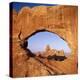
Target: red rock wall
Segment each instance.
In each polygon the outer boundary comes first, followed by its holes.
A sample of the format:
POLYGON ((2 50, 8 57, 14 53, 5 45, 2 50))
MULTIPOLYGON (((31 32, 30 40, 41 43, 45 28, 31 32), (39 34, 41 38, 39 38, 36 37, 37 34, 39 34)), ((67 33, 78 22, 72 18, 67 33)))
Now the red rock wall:
MULTIPOLYGON (((68 59, 61 63, 62 62, 56 63, 56 65, 60 65, 61 64, 65 66, 64 69, 65 67, 64 72, 65 70, 66 74, 71 73, 77 73, 77 65, 74 64, 77 63, 77 41, 78 43, 77 39, 77 35, 78 29, 77 31, 78 21, 77 22, 78 14, 78 10, 77 6, 62 6, 58 5, 60 6, 48 6, 50 7, 44 6, 39 6, 31 8, 27 7, 23 7, 18 13, 14 10, 13 9, 12 15, 13 19, 12 17, 12 37, 11 35, 12 41, 12 45, 13 43, 12 49, 12 53, 13 57, 12 55, 13 65, 13 77, 21 76, 25 76, 27 69, 28 71, 27 66, 26 61, 25 61, 27 57, 25 57, 25 51, 21 49, 18 37, 18 35, 20 32, 20 31, 22 32, 21 37, 23 39, 32 34, 32 33, 38 31, 36 30, 40 30, 44 29, 52 32, 57 34, 62 38, 65 40, 66 40, 72 51, 71 55, 68 59), (19 63, 18 60, 21 60, 19 63), (17 63, 18 61, 18 65, 17 63), (20 62, 20 66, 19 64, 20 62), (67 64, 69 65, 66 65, 67 64)), ((44 73, 41 74, 45 75, 49 75, 48 74, 45 69, 44 73)), ((31 76, 31 72, 30 74, 28 70, 29 75, 27 74, 29 76, 31 76)), ((39 70, 37 73, 38 74, 39 70)))

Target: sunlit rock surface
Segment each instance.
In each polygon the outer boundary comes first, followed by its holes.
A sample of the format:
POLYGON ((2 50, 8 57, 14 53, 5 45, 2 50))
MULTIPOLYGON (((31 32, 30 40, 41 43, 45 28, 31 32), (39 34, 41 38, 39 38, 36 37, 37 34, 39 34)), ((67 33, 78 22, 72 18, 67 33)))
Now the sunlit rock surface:
MULTIPOLYGON (((12 59, 12 76, 15 77, 33 76, 38 76, 51 75, 68 74, 76 74, 78 70, 77 69, 77 57, 78 53, 77 48, 77 21, 78 23, 77 18, 78 16, 77 11, 78 13, 77 8, 78 10, 77 6, 62 6, 58 5, 60 6, 53 6, 49 7, 45 6, 39 6, 31 8, 27 7, 23 7, 18 13, 14 10, 12 12, 11 16, 13 17, 12 20, 12 28, 13 26, 12 33, 12 37, 11 35, 12 41, 12 53, 9 53, 13 55, 11 57, 12 59), (22 40, 37 30, 41 29, 45 29, 55 33, 61 37, 65 40, 66 40, 72 51, 71 55, 66 59, 63 61, 55 61, 44 59, 39 58, 38 56, 34 58, 27 55, 28 52, 21 48, 19 38, 18 40, 18 35, 20 32, 20 31, 22 32, 21 37, 22 40), (45 27, 42 27, 43 26, 45 27), (48 66, 45 66, 46 65, 48 66)), ((61 53, 57 55, 63 55, 63 52, 61 52, 61 53)), ((51 53, 50 54, 51 56, 51 53)))

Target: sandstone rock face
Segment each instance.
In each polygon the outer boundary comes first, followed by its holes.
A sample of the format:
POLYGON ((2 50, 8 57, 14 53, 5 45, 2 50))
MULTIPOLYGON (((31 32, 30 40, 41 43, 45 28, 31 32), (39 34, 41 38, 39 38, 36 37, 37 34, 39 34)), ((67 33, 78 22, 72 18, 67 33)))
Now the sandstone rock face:
MULTIPOLYGON (((12 54, 12 72, 12 76, 15 77, 33 76, 39 76, 59 74, 73 74, 77 73, 77 45, 77 32, 78 32, 77 28, 78 24, 77 25, 78 10, 77 6, 62 6, 58 5, 60 6, 37 6, 32 8, 26 7, 24 7, 17 13, 14 9, 11 15, 12 19, 12 35, 10 36, 12 39, 12 53, 9 54, 12 54), (62 62, 58 61, 53 61, 43 60, 42 59, 40 63, 40 59, 38 60, 37 60, 33 58, 28 56, 27 54, 28 52, 21 48, 19 38, 18 40, 18 36, 21 30, 21 36, 20 36, 22 40, 26 38, 30 35, 38 30, 42 30, 44 29, 57 34, 63 39, 67 42, 70 47, 72 51, 71 56, 62 62), (42 62, 45 62, 45 65, 47 65, 47 63, 49 68, 46 67, 48 66, 44 66, 44 64, 42 62), (53 71, 53 72, 50 71, 54 70, 53 71)), ((61 53, 57 55, 63 55, 63 52, 61 52, 61 53)))
POLYGON ((56 55, 61 56, 65 56, 64 53, 64 51, 62 49, 60 52, 59 50, 56 54, 56 55))

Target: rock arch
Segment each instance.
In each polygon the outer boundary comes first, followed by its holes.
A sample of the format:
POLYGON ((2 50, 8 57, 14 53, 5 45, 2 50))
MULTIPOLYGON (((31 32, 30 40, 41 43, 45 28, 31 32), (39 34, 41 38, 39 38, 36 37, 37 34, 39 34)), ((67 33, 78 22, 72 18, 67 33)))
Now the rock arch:
POLYGON ((64 70, 66 73, 77 73, 77 69, 75 63, 77 63, 77 35, 78 30, 77 29, 78 15, 77 10, 78 10, 77 6, 63 6, 60 5, 56 6, 38 6, 31 8, 27 7, 23 7, 18 13, 14 10, 13 11, 11 14, 12 21, 11 25, 12 23, 12 35, 10 36, 12 39, 12 50, 13 54, 12 52, 13 57, 12 55, 13 63, 13 74, 14 78, 16 76, 25 76, 26 62, 24 59, 26 59, 25 55, 23 54, 25 53, 21 48, 19 44, 19 41, 18 36, 21 30, 22 33, 21 36, 21 39, 25 39, 26 38, 32 34, 39 30, 46 30, 57 34, 58 35, 68 43, 72 51, 72 54, 67 60, 63 61, 65 62, 59 63, 63 65, 63 64, 67 66, 66 64, 70 64, 69 67, 64 70), (23 65, 21 66, 20 66, 16 64, 18 61, 18 59, 22 61, 19 63, 23 65), (15 59, 17 55, 18 56, 19 56, 17 60, 15 59), (16 70, 20 70, 18 71, 16 73, 16 70), (14 67, 17 65, 18 67, 14 67), (22 57, 23 55, 24 57, 24 58, 22 57), (24 66, 23 64, 24 62, 24 66), (20 72, 22 73, 19 73, 20 72))
MULTIPOLYGON (((68 42, 69 45, 72 49, 73 51, 75 47, 76 48, 75 46, 77 46, 76 42, 77 42, 76 36, 77 32, 76 33, 77 28, 75 31, 75 26, 77 26, 77 8, 74 6, 71 7, 67 6, 51 6, 53 7, 45 6, 39 6, 37 7, 30 8, 28 7, 23 7, 19 12, 17 18, 17 26, 19 29, 18 28, 19 32, 21 29, 22 33, 22 38, 24 38, 37 31, 37 30, 41 30, 43 29, 47 30, 51 32, 53 32, 57 34, 61 37, 68 42), (73 24, 71 20, 75 20, 73 24), (75 36, 75 40, 74 38, 75 36)), ((74 54, 74 51, 73 52, 74 54)))

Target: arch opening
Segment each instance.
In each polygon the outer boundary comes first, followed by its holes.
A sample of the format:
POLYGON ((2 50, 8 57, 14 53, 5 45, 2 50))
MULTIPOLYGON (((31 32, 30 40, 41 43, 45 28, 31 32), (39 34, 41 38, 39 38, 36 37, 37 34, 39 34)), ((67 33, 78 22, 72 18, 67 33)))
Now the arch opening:
POLYGON ((25 41, 23 45, 27 45, 25 46, 24 47, 30 52, 28 53, 32 53, 34 55, 42 57, 40 58, 45 58, 46 57, 48 59, 53 59, 54 58, 56 60, 62 60, 67 58, 65 57, 67 57, 71 54, 71 50, 69 46, 68 45, 68 44, 65 40, 55 33, 51 32, 47 30, 43 29, 44 30, 39 30, 33 33, 24 39, 24 41, 25 41))
POLYGON ((35 54, 42 52, 45 52, 45 50, 47 47, 51 47, 50 48, 55 50, 58 51, 63 51, 65 56, 69 56, 71 52, 71 51, 70 47, 69 47, 67 42, 62 38, 56 34, 55 33, 42 29, 44 30, 39 30, 33 33, 29 36, 26 38, 25 39, 27 40, 28 44, 27 48, 32 52, 35 54))

